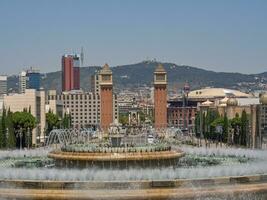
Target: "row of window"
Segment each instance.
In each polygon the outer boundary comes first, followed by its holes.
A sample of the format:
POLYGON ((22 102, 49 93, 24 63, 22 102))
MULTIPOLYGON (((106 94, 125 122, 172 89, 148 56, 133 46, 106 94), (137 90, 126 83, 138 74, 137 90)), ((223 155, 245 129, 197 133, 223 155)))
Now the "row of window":
MULTIPOLYGON (((184 123, 183 120, 174 120, 170 121, 172 123, 170 124, 180 125, 184 123)), ((191 125, 193 121, 191 120, 185 120, 186 125, 187 124, 190 124, 191 125)))
MULTIPOLYGON (((94 107, 95 109, 96 105, 90 106, 92 105, 86 106, 88 105, 76 105, 75 107, 78 108, 78 107, 83 108, 84 107, 85 108, 90 107, 88 108, 94 107)), ((70 108, 68 107, 74 108, 74 106, 74 105, 69 106, 68 104, 63 107, 68 108, 70 108)), ((100 105, 96 106, 99 107, 100 107, 100 105)))

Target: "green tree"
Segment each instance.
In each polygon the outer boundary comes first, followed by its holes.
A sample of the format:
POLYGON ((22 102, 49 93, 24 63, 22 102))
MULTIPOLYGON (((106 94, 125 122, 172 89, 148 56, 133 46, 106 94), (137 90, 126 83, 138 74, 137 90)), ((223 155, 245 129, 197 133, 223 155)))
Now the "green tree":
POLYGON ((0 133, 0 148, 5 148, 6 146, 6 127, 7 129, 6 124, 6 110, 7 109, 3 108, 2 116, 1 118, 0 133))
POLYGON ((234 144, 238 144, 242 143, 240 141, 240 133, 241 123, 241 119, 238 114, 238 112, 234 118, 230 120, 231 127, 233 128, 234 132, 233 131, 234 137, 234 144))
POLYGON ((55 114, 49 110, 48 114, 47 112, 46 115, 47 130, 47 134, 48 134, 55 128, 59 128, 60 126, 60 121, 59 116, 55 114))
POLYGON ((70 115, 65 113, 63 118, 62 121, 62 128, 63 128, 67 129, 71 127, 71 116, 70 115))
POLYGON ((119 123, 121 123, 123 125, 127 125, 129 122, 128 115, 126 114, 119 114, 119 123))
MULTIPOLYGON (((14 130, 20 141, 19 133, 22 132, 22 145, 23 147, 28 146, 30 147, 32 142, 31 140, 32 136, 32 130, 36 127, 37 121, 35 117, 30 113, 26 111, 22 111, 24 112, 16 112, 12 114, 12 121, 14 128, 14 130)), ((19 145, 19 141, 17 141, 17 148, 19 145)))
POLYGON ((221 135, 222 133, 217 132, 216 127, 219 126, 223 127, 224 119, 223 117, 218 117, 211 123, 212 135, 212 139, 214 140, 221 141, 222 139, 222 135, 221 135))
POLYGON ((229 125, 229 121, 226 115, 227 114, 224 114, 223 123, 223 138, 222 138, 224 143, 226 143, 228 139, 229 125))
POLYGON ((144 113, 145 112, 140 111, 139 114, 140 122, 142 122, 140 123, 145 122, 146 117, 144 113))
POLYGON ((15 148, 16 146, 16 139, 14 131, 14 128, 12 120, 12 112, 9 110, 7 113, 7 118, 6 122, 7 122, 6 124, 8 132, 7 137, 7 143, 6 147, 10 149, 15 148))
POLYGON ((248 123, 247 114, 245 110, 242 111, 241 119, 241 123, 240 138, 240 145, 246 146, 247 144, 248 127, 248 123))
POLYGON ((212 124, 216 118, 217 119, 219 116, 219 114, 217 110, 213 110, 209 109, 208 108, 205 118, 204 135, 205 139, 214 140, 217 138, 216 131, 215 133, 215 128, 212 124))

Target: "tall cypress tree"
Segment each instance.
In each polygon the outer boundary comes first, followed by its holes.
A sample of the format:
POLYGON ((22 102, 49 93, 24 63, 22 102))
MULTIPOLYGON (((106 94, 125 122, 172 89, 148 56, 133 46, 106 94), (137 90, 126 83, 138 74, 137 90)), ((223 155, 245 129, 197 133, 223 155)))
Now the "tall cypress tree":
POLYGON ((5 148, 6 146, 6 110, 4 107, 3 110, 1 121, 0 137, 0 148, 5 148))
POLYGON ((240 145, 246 146, 247 144, 247 137, 248 127, 248 123, 247 114, 245 110, 242 111, 241 120, 241 124, 240 139, 240 145))
POLYGON ((12 118, 12 112, 9 110, 7 113, 7 121, 6 119, 8 132, 7 137, 7 143, 6 147, 10 149, 12 149, 16 147, 16 138, 15 136, 13 123, 12 118))
POLYGON ((229 128, 229 122, 226 114, 224 115, 223 126, 223 142, 225 142, 226 143, 228 139, 228 136, 229 132, 228 134, 229 128))

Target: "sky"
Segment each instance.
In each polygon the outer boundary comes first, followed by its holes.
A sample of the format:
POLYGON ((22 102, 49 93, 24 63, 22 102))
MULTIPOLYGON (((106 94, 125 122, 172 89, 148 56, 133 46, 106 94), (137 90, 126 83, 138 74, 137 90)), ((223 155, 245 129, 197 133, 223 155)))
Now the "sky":
POLYGON ((84 65, 88 66, 108 64, 114 66, 135 63, 150 59, 155 59, 162 62, 170 62, 198 67, 209 70, 218 71, 249 73, 257 73, 267 71, 267 0, 147 0, 9 0, 0 0, 0 74, 18 74, 21 70, 31 66, 38 67, 43 73, 61 70, 61 55, 68 53, 79 53, 82 45, 84 49, 84 65))

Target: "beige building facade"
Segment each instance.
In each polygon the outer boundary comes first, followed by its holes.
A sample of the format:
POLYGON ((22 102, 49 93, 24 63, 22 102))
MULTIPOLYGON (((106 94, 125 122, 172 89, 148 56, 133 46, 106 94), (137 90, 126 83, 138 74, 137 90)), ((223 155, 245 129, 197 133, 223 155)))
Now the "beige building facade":
POLYGON ((20 112, 24 110, 25 109, 31 110, 31 114, 36 118, 38 122, 37 127, 33 130, 32 135, 32 143, 33 145, 37 144, 37 138, 41 141, 39 142, 44 142, 45 140, 45 126, 46 122, 45 109, 45 92, 43 91, 37 91, 34 89, 27 89, 26 88, 25 93, 19 94, 12 94, 5 96, 4 97, 4 108, 9 109, 13 112, 20 112))
MULTIPOLYGON (((94 93, 85 92, 81 91, 74 91, 64 92, 61 94, 56 94, 56 91, 48 91, 48 94, 46 98, 48 102, 53 102, 57 101, 62 102, 62 106, 63 114, 65 113, 70 114, 72 127, 77 128, 82 128, 96 126, 97 128, 100 124, 101 119, 100 110, 100 96, 94 93)), ((119 118, 118 117, 117 96, 113 94, 112 99, 113 97, 114 106, 112 107, 114 115, 112 117, 112 122, 119 118)), ((55 103, 51 103, 51 108, 55 109, 55 103)))

